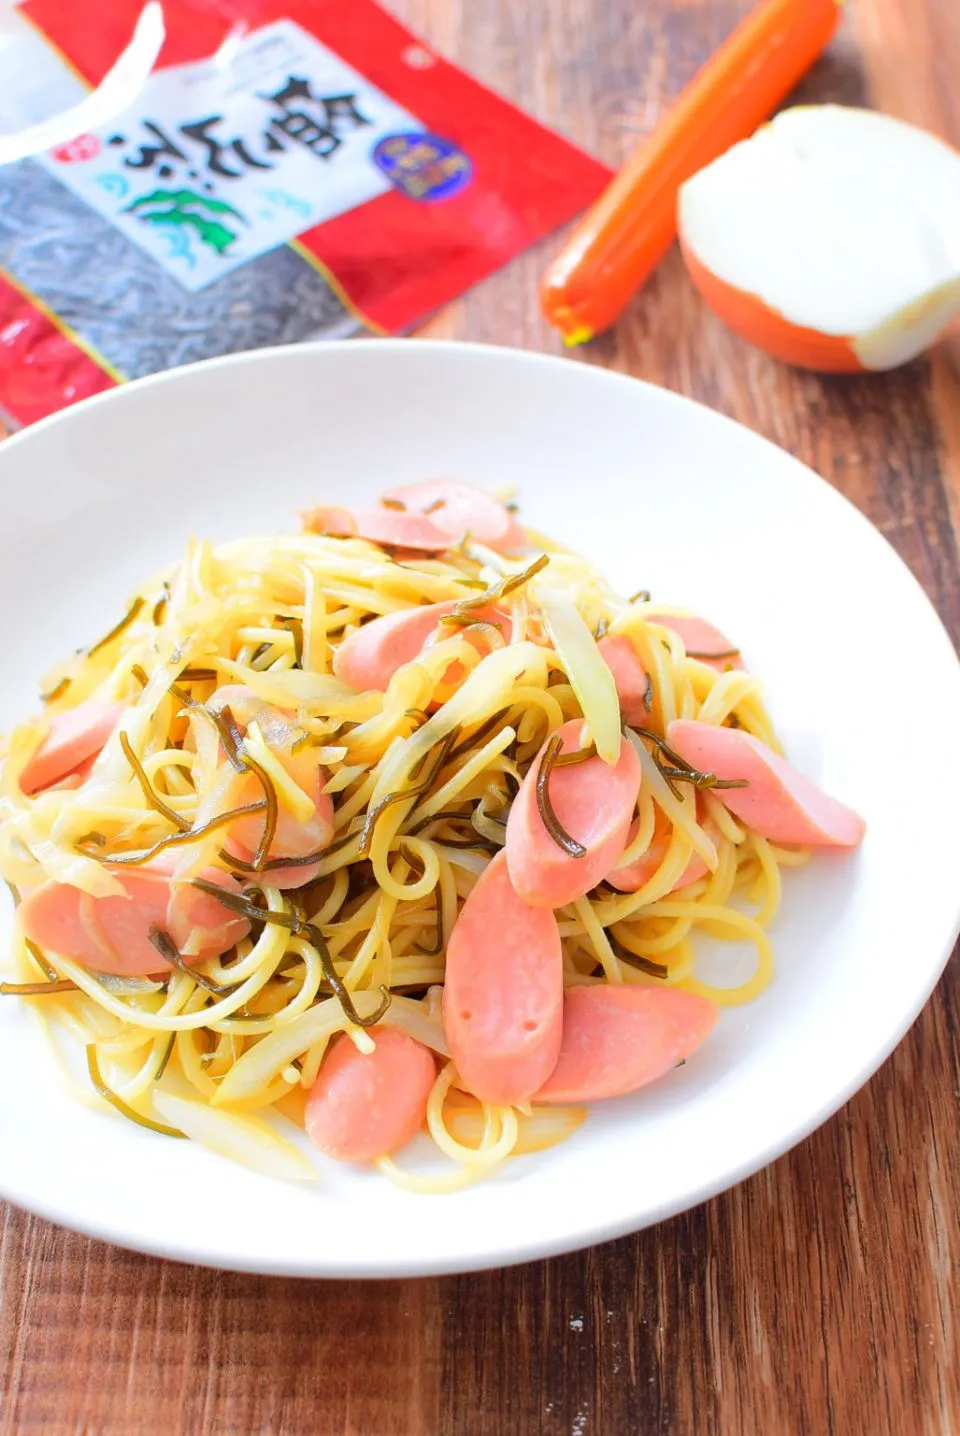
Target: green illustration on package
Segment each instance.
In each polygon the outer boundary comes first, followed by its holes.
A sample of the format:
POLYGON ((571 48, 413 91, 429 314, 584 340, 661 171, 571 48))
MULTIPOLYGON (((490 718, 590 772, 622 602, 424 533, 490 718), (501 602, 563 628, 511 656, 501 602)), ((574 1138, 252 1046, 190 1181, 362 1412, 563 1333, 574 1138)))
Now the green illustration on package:
POLYGON ((143 220, 150 223, 188 226, 194 230, 201 242, 220 254, 224 254, 238 236, 237 231, 215 216, 233 216, 243 224, 249 223, 241 212, 226 202, 184 188, 175 190, 158 189, 138 198, 125 208, 125 212, 134 212, 143 220))

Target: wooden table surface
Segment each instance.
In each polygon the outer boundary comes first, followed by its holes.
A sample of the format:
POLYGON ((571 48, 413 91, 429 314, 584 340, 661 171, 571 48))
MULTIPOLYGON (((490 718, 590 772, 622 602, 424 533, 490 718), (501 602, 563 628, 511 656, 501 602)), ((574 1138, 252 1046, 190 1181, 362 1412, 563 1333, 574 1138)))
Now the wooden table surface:
MULTIPOLYGON (((742 1186, 660 1227, 580 1254, 484 1275, 388 1283, 302 1283, 197 1270, 123 1252, 0 1207, 0 1433, 359 1433, 363 1436, 577 1436, 676 1433, 733 1436, 955 1436, 960 1430, 960 1333, 956 1313, 960 1232, 960 976, 954 963, 910 1035, 867 1087, 809 1141, 742 1186)), ((821 472, 867 513, 913 569, 957 639, 960 634, 957 533, 960 520, 960 342, 889 376, 834 379, 793 373, 744 346, 705 311, 673 253, 615 332, 569 359, 639 375, 705 401, 773 439, 821 472)), ((743 0, 392 0, 393 8, 433 44, 609 162, 617 164, 748 7, 743 0)), ((872 105, 922 124, 960 145, 960 5, 957 0, 849 0, 842 34, 803 88, 804 98, 872 105)), ((432 321, 424 332, 558 352, 559 344, 537 315, 536 286, 550 243, 518 260, 432 321)))

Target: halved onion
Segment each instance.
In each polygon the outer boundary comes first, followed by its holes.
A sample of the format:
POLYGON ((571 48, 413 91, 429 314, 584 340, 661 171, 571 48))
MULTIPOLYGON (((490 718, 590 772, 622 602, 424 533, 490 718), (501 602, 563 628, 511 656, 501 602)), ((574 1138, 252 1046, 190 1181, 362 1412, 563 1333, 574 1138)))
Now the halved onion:
POLYGON ((960 310, 960 154, 938 138, 892 117, 861 109, 825 105, 790 108, 694 176, 679 191, 678 230, 687 268, 707 303, 741 336, 788 363, 823 371, 886 370, 906 362, 930 345, 960 310))

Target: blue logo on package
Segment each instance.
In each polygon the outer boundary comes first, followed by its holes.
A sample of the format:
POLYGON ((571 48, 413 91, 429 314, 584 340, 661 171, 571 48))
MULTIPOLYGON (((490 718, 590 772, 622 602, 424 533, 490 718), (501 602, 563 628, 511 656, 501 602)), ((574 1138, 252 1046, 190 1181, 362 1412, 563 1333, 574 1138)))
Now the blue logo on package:
POLYGON ((377 142, 372 154, 373 161, 394 186, 409 198, 418 201, 435 201, 448 198, 460 192, 471 182, 474 167, 468 156, 451 141, 429 133, 408 132, 390 135, 377 142))

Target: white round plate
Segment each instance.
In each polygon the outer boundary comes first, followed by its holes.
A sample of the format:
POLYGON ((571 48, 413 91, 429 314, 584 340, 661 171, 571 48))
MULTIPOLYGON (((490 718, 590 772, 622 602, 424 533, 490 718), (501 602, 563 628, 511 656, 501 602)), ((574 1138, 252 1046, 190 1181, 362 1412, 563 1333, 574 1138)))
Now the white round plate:
POLYGON ((36 681, 49 664, 112 625, 143 577, 180 555, 189 532, 216 539, 288 529, 311 501, 368 502, 386 486, 445 473, 488 487, 518 483, 526 520, 589 554, 625 593, 647 586, 660 599, 691 606, 734 636, 766 683, 768 701, 793 761, 868 819, 867 840, 856 855, 824 855, 788 878, 774 937, 779 961, 772 987, 753 1005, 727 1011, 695 1058, 650 1089, 596 1107, 576 1137, 554 1150, 514 1161, 498 1178, 450 1196, 412 1196, 370 1172, 322 1161, 314 1189, 273 1183, 188 1144, 159 1139, 67 1095, 24 1003, 0 1002, 0 1190, 13 1201, 85 1233, 172 1258, 263 1273, 377 1277, 479 1269, 565 1251, 637 1229, 685 1209, 754 1172, 821 1124, 874 1072, 920 1011, 946 960, 957 928, 960 788, 960 670, 949 640, 913 577, 869 523, 811 471, 749 431, 676 395, 584 365, 491 348, 408 341, 370 341, 250 353, 164 374, 83 403, 0 446, 0 601, 6 614, 0 731, 36 707, 36 681))

